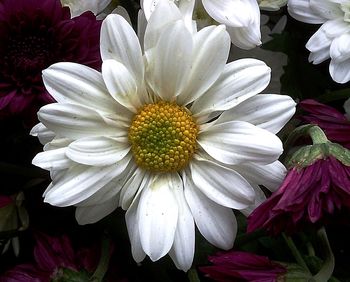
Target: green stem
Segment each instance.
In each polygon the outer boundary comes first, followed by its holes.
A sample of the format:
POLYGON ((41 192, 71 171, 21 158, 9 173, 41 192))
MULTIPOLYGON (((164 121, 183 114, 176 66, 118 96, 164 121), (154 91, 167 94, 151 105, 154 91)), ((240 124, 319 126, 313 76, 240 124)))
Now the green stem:
POLYGON ((308 255, 310 256, 314 256, 316 255, 315 252, 313 245, 309 242, 307 242, 306 245, 308 251, 308 255))
POLYGON ((328 239, 325 228, 323 227, 318 230, 317 235, 320 240, 322 248, 321 248, 325 253, 325 259, 321 269, 319 271, 314 277, 315 281, 320 282, 328 281, 332 275, 335 265, 335 261, 333 253, 330 245, 328 239))
MULTIPOLYGON (((329 142, 326 136, 322 130, 321 128, 316 125, 311 124, 307 124, 307 125, 300 126, 294 129, 290 134, 284 144, 284 148, 291 148, 292 146, 300 137, 305 136, 310 136, 314 145, 317 144, 324 144, 328 142, 329 142)), ((287 164, 289 160, 285 160, 287 154, 287 150, 285 150, 281 157, 282 162, 284 160, 287 164)))
POLYGON ((304 268, 310 275, 311 273, 308 267, 299 251, 294 243, 294 242, 291 237, 288 236, 283 233, 282 234, 282 235, 293 256, 298 264, 304 268))
POLYGON ((313 127, 309 128, 308 133, 310 136, 313 142, 313 144, 323 144, 328 142, 328 140, 325 134, 321 128, 317 126, 311 126, 313 127))
MULTIPOLYGON (((306 125, 300 126, 294 129, 288 136, 284 144, 284 148, 291 148, 294 143, 301 137, 307 135, 308 132, 310 128, 314 126, 315 125, 308 124, 306 125)), ((285 150, 281 157, 282 161, 285 157, 287 152, 287 150, 285 150)))
POLYGON ((110 256, 110 243, 109 239, 105 238, 103 238, 102 241, 101 254, 99 263, 94 273, 90 279, 90 282, 102 282, 105 275, 108 269, 110 256))
POLYGON ((188 280, 191 282, 200 282, 200 280, 198 276, 197 271, 194 269, 190 269, 187 274, 188 276, 188 280))

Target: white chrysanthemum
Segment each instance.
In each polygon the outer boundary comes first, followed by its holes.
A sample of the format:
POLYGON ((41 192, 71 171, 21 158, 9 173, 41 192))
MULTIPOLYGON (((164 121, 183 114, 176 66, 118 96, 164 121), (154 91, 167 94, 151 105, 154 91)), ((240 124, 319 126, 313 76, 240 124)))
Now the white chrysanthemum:
POLYGON ((111 0, 61 0, 61 2, 63 6, 67 6, 69 7, 71 12, 71 16, 74 17, 78 16, 87 11, 91 11, 92 12, 96 15, 100 14, 106 7, 110 4, 111 0))
POLYGON ((43 72, 43 80, 48 90, 57 102, 41 108, 38 114, 41 123, 33 128, 32 134, 37 135, 44 144, 44 151, 34 158, 33 164, 51 171, 52 182, 44 193, 45 201, 56 206, 76 206, 76 218, 80 224, 94 223, 107 215, 119 206, 126 210, 126 220, 134 259, 139 262, 147 255, 154 261, 169 253, 179 269, 188 270, 193 261, 195 238, 195 223, 202 235, 212 244, 223 249, 231 249, 236 233, 237 225, 232 208, 241 210, 253 204, 258 183, 274 190, 281 182, 286 169, 277 160, 282 152, 282 145, 276 134, 295 112, 295 103, 290 97, 277 95, 256 95, 268 85, 270 78, 270 69, 263 62, 253 59, 244 59, 226 64, 230 45, 230 40, 224 26, 210 26, 192 34, 186 27, 179 9, 171 2, 161 1, 150 18, 145 32, 143 53, 137 36, 126 20, 118 15, 109 15, 102 24, 101 37, 102 73, 76 63, 56 63, 43 72))
MULTIPOLYGON (((202 19, 203 12, 208 13, 210 17, 220 24, 225 24, 227 31, 230 35, 232 43, 238 47, 244 49, 250 49, 260 45, 261 44, 260 23, 260 12, 257 0, 178 0, 169 0, 176 3, 187 21, 187 26, 191 26, 192 14, 194 11, 194 18, 202 19), (204 6, 205 11, 202 10, 204 6)), ((146 17, 148 20, 155 7, 160 0, 141 0, 141 6, 143 9, 146 17)))
POLYGON ((311 53, 309 57, 309 61, 318 64, 330 58, 331 59, 329 67, 330 74, 333 80, 339 83, 345 83, 350 81, 350 1, 348 0, 289 0, 288 5, 288 10, 291 16, 300 21, 313 24, 322 24, 318 31, 307 42, 306 47, 311 53))

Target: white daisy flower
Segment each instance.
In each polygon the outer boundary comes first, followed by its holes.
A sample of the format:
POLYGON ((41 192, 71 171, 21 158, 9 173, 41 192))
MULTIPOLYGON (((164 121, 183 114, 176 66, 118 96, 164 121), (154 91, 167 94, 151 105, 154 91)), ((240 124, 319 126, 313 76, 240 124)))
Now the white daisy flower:
POLYGON ((306 47, 311 53, 309 57, 309 61, 318 64, 330 58, 331 59, 329 67, 330 74, 333 80, 339 83, 345 83, 350 81, 350 2, 347 0, 289 0, 288 5, 288 10, 291 16, 300 21, 313 24, 323 24, 307 43, 306 47))
POLYGON ((282 152, 282 144, 276 134, 295 112, 295 103, 289 96, 258 94, 269 84, 270 70, 263 62, 253 59, 244 59, 226 64, 231 40, 224 26, 210 26, 192 34, 188 30, 177 6, 167 1, 161 1, 149 20, 145 32, 143 53, 137 36, 127 21, 119 15, 109 15, 102 24, 101 35, 102 74, 86 66, 73 63, 56 63, 43 72, 43 80, 48 90, 57 102, 41 108, 38 114, 41 123, 33 128, 32 134, 37 135, 44 144, 44 152, 37 154, 32 163, 50 171, 52 182, 44 193, 45 201, 56 206, 76 206, 76 218, 80 224, 94 223, 109 214, 119 206, 126 210, 126 221, 134 258, 138 263, 148 255, 154 262, 169 253, 178 268, 187 271, 193 262, 195 239, 195 226, 208 241, 219 248, 228 249, 232 247, 237 229, 237 224, 232 209, 243 209, 254 204, 256 184, 262 184, 272 188, 282 181, 285 170, 277 160, 282 152))
MULTIPOLYGON (((260 22, 260 12, 257 0, 170 0, 178 5, 179 8, 188 22, 192 21, 192 15, 194 12, 194 18, 203 20, 203 13, 208 15, 218 23, 226 25, 226 29, 230 36, 232 43, 238 47, 244 49, 251 49, 257 46, 261 45, 260 22), (204 6, 205 12, 203 9, 204 6)), ((141 0, 141 6, 148 20, 157 4, 160 0, 141 0)), ((186 25, 191 27, 191 22, 186 25)))

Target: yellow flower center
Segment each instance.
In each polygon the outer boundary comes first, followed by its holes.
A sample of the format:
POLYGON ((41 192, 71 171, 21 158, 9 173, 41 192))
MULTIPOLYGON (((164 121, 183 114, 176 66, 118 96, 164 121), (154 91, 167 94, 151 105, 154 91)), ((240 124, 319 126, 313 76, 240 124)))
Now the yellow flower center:
POLYGON ((143 106, 134 117, 130 127, 128 137, 131 144, 132 150, 136 163, 141 167, 150 171, 167 172, 179 171, 187 165, 191 159, 196 149, 196 140, 198 132, 198 127, 190 113, 186 108, 167 102, 161 101, 156 103, 143 106))

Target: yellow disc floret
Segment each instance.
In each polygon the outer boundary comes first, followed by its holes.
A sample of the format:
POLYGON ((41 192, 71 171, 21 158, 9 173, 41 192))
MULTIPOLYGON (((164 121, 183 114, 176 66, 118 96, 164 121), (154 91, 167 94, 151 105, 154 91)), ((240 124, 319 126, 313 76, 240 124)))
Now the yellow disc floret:
POLYGON ((135 116, 130 126, 128 136, 132 147, 132 151, 136 162, 139 166, 150 171, 167 172, 178 171, 185 167, 191 159, 196 149, 196 140, 198 132, 198 127, 190 113, 186 108, 177 105, 173 103, 161 101, 156 103, 144 105, 135 116))

